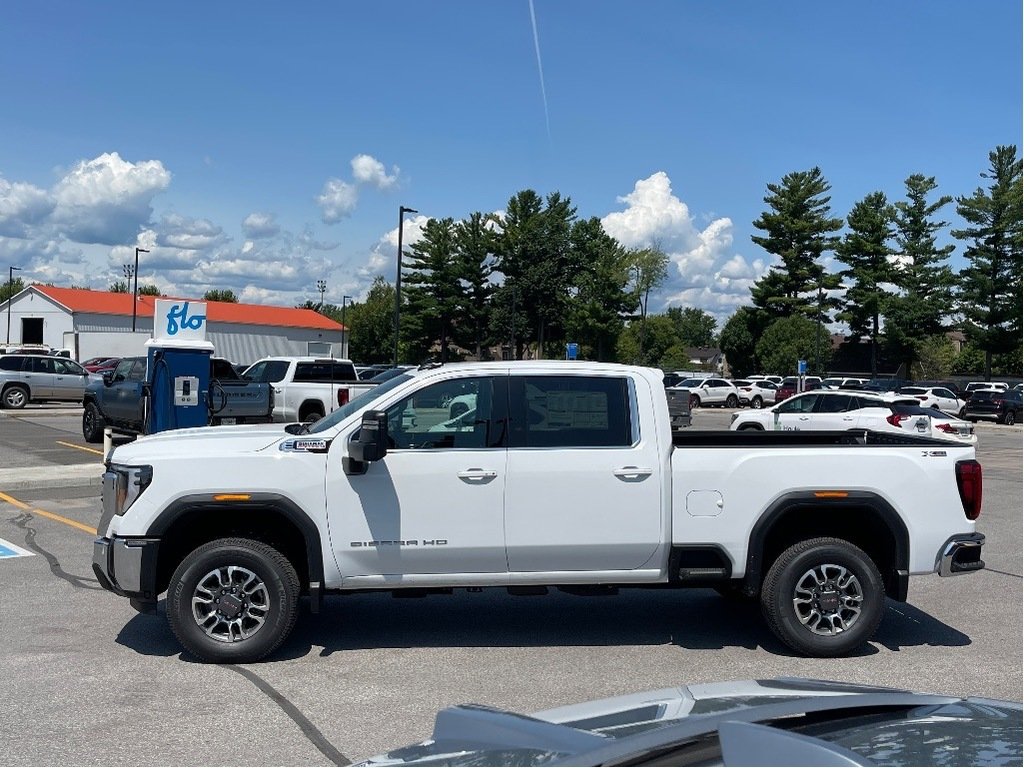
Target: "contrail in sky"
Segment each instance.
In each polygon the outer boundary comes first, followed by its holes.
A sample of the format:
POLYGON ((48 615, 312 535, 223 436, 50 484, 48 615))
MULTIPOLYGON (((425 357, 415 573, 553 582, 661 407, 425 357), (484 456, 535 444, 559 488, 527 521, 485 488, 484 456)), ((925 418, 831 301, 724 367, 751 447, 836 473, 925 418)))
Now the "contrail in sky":
POLYGON ((540 79, 540 83, 544 108, 546 125, 549 142, 551 141, 551 135, 549 113, 543 71, 539 41, 535 14, 533 0, 529 0, 529 5, 535 48, 540 79))

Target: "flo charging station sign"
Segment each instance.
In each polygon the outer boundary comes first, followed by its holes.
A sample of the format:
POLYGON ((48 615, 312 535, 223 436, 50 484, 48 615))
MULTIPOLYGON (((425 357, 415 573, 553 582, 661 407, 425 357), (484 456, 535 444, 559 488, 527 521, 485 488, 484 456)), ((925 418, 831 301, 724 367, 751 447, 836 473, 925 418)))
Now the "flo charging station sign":
POLYGON ((154 316, 154 339, 166 341, 205 341, 207 329, 207 303, 169 299, 157 299, 155 303, 154 316))

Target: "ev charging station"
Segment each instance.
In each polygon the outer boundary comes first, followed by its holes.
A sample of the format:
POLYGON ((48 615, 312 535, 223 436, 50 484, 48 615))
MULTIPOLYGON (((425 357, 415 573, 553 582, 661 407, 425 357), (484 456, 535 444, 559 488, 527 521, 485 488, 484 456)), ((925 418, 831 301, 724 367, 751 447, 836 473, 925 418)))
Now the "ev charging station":
POLYGON ((209 422, 210 359, 214 350, 212 342, 206 340, 206 303, 159 299, 155 301, 154 320, 154 337, 146 341, 147 359, 147 402, 145 420, 146 433, 150 434, 173 429, 206 426, 209 422))

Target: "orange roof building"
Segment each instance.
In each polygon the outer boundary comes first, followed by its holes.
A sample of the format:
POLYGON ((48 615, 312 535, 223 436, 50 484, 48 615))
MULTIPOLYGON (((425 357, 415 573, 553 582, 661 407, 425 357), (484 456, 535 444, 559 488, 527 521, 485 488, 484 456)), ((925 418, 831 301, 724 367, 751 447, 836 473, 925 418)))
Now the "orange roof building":
MULTIPOLYGON (((155 299, 168 297, 138 296, 134 307, 136 333, 132 334, 133 294, 41 285, 31 285, 0 306, 0 344, 46 344, 54 348, 68 348, 78 360, 107 354, 114 356, 143 353, 143 343, 152 335, 155 299)), ((336 357, 346 357, 346 332, 342 325, 310 309, 227 302, 210 301, 206 303, 208 340, 214 343, 216 354, 238 363, 250 363, 268 355, 332 354, 336 357)), ((176 298, 199 303, 203 299, 176 298)))

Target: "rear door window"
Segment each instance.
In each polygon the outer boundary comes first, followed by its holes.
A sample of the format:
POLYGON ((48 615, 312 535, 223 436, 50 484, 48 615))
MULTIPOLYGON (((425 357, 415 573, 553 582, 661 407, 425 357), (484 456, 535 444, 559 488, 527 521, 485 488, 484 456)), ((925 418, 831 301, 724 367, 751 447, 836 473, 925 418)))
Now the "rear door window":
POLYGON ((527 376, 510 378, 510 405, 511 411, 510 448, 580 447, 630 447, 634 441, 632 397, 628 379, 622 377, 573 376, 527 376))
POLYGON ((814 411, 818 413, 841 413, 851 410, 851 402, 852 398, 848 395, 837 395, 823 394, 818 397, 817 402, 814 407, 814 411))
POLYGON ((20 372, 23 366, 23 362, 26 358, 11 356, 2 356, 0 359, 0 370, 16 372, 20 372))

